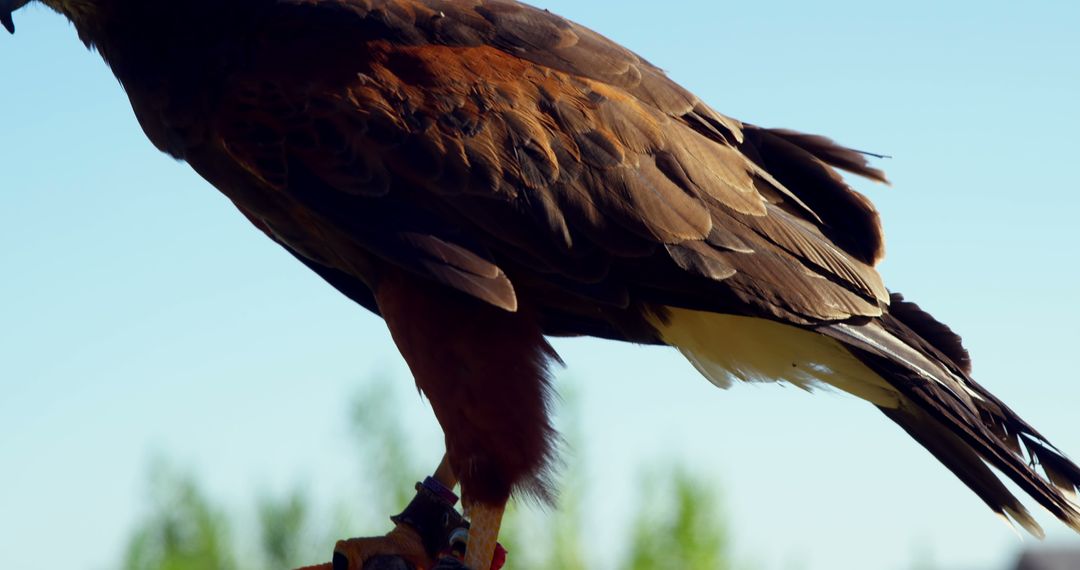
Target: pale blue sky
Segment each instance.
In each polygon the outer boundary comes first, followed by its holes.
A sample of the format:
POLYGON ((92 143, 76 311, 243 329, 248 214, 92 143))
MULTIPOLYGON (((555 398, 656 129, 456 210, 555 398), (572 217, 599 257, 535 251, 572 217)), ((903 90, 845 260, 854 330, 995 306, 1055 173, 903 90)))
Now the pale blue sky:
MULTIPOLYGON (((35 5, 17 15, 18 35, 0 38, 0 529, 0 568, 42 570, 60 557, 74 568, 109 569, 118 558, 122 539, 139 516, 147 458, 159 451, 197 469, 213 494, 238 508, 258 491, 304 484, 326 500, 363 483, 347 479, 353 460, 346 429, 346 402, 373 373, 394 373, 407 394, 411 383, 380 321, 352 305, 251 228, 214 189, 146 143, 116 81, 59 17, 35 5)), ((885 219, 890 255, 881 270, 889 283, 962 332, 975 360, 976 376, 1074 457, 1080 456, 1080 388, 1075 365, 1080 323, 1079 184, 1080 82, 1080 4, 1073 2, 710 2, 695 0, 596 2, 553 0, 543 6, 597 29, 643 54, 722 112, 747 121, 829 135, 849 145, 895 156, 881 163, 895 183, 891 189, 858 183, 878 205, 885 219)), ((597 548, 612 546, 635 498, 638 467, 676 458, 714 477, 725 496, 738 551, 763 569, 904 569, 914 550, 930 551, 943 568, 999 568, 1021 543, 960 483, 872 408, 849 398, 774 387, 741 387, 725 393, 711 387, 672 351, 573 339, 556 343, 569 366, 562 381, 580 386, 593 497, 590 503, 597 548)), ((437 460, 439 438, 424 404, 406 395, 421 445, 437 460)), ((1053 540, 1073 539, 1055 520, 1041 516, 1053 540)))

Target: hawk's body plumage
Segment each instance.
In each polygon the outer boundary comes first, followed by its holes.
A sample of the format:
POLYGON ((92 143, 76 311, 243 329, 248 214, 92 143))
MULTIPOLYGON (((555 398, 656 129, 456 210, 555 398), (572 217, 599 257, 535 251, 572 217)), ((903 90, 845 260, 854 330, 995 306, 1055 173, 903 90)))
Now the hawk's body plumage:
POLYGON ((1000 469, 1063 521, 1080 530, 1080 513, 1066 495, 1080 484, 1080 471, 971 377, 968 358, 956 335, 914 305, 887 291, 874 267, 885 249, 877 214, 870 202, 845 184, 836 169, 884 181, 860 154, 819 137, 743 124, 713 110, 637 55, 577 24, 511 0, 194 0, 42 0, 70 17, 86 42, 98 48, 125 87, 144 131, 159 149, 187 162, 232 200, 255 225, 352 299, 383 315, 446 431, 450 463, 474 499, 498 504, 515 488, 536 488, 551 446, 545 409, 545 361, 553 356, 542 335, 589 335, 632 342, 676 345, 716 383, 766 376, 802 384, 830 383, 875 403, 948 466, 992 507, 1037 533, 1039 527, 985 465, 1000 469))

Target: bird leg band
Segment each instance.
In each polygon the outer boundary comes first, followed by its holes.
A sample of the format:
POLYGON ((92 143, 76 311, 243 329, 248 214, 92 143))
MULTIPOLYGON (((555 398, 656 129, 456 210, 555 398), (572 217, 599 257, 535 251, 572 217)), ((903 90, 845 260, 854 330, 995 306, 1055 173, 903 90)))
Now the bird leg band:
POLYGON ((400 525, 404 524, 414 528, 420 537, 426 551, 433 560, 449 547, 451 534, 459 528, 468 528, 469 524, 455 508, 459 498, 435 478, 427 477, 424 482, 416 484, 417 494, 403 512, 390 518, 394 523, 400 525))
MULTIPOLYGON (((408 525, 417 532, 428 555, 433 559, 442 559, 437 569, 451 563, 453 558, 461 556, 459 539, 465 532, 473 551, 487 552, 490 563, 483 567, 498 570, 505 564, 506 550, 496 542, 498 531, 498 520, 494 521, 494 531, 473 536, 472 526, 455 508, 459 498, 436 477, 427 477, 424 482, 416 484, 417 494, 401 514, 390 518, 396 525, 408 525)), ((473 517, 480 516, 484 521, 479 524, 479 528, 491 527, 488 514, 483 508, 474 509, 473 517)))

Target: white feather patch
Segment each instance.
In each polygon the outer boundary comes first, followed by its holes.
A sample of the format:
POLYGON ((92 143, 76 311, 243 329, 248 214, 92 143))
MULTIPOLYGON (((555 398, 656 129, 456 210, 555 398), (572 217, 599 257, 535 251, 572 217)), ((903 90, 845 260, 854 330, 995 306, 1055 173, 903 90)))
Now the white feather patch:
POLYGON ((655 316, 649 317, 665 343, 677 348, 711 382, 721 388, 728 388, 737 380, 749 382, 788 382, 806 390, 822 386, 831 386, 883 407, 897 408, 901 399, 895 388, 857 359, 839 342, 821 334, 768 320, 668 307, 667 323, 655 316))

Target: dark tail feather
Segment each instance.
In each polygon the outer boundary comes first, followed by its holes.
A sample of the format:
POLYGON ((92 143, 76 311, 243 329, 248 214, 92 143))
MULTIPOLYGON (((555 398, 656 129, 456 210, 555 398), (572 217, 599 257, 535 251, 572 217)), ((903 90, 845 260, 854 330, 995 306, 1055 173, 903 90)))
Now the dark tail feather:
POLYGON ((1013 411, 969 376, 966 356, 956 336, 926 313, 896 297, 898 310, 863 325, 835 324, 818 330, 845 343, 852 353, 903 394, 900 408, 883 411, 925 447, 998 513, 1009 516, 1034 535, 1041 536, 1041 530, 1027 512, 989 469, 987 463, 1002 472, 1051 513, 1080 533, 1080 505, 1075 501, 1080 486, 1080 469, 1013 411))
POLYGON ((884 414, 895 422, 932 454, 946 467, 974 492, 995 512, 1008 520, 1014 521, 1034 536, 1044 538, 1044 532, 1025 507, 1005 486, 972 448, 940 422, 917 410, 879 408, 884 414))

